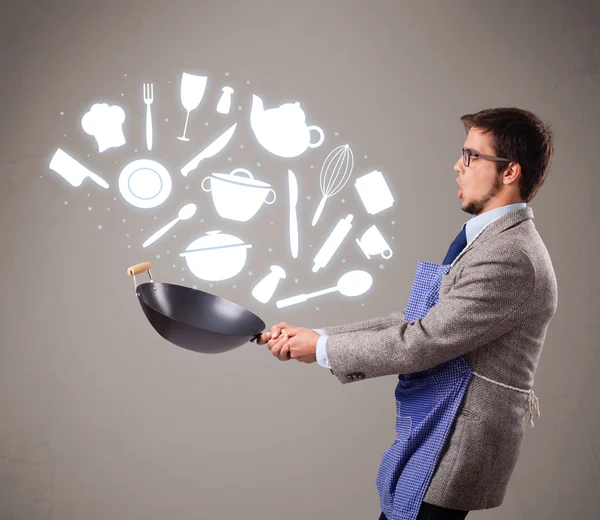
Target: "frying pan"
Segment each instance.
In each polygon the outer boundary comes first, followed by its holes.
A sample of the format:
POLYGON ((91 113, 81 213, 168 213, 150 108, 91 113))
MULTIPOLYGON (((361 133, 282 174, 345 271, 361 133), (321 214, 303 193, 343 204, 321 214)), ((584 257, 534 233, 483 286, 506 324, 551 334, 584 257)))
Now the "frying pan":
POLYGON ((180 347, 197 352, 212 354, 226 352, 258 338, 266 326, 263 320, 245 308, 225 299, 200 290, 172 284, 154 282, 150 271, 151 265, 148 261, 129 267, 127 273, 133 277, 136 294, 145 316, 156 331, 166 340, 180 347), (137 285, 135 276, 147 271, 151 281, 137 285))

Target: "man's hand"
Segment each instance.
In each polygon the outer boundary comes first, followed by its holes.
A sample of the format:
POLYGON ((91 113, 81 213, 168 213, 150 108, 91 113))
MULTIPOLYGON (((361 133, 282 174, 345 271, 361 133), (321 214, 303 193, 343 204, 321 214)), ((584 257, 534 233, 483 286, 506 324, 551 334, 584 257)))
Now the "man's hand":
POLYGON ((316 348, 319 334, 313 330, 301 327, 295 327, 288 324, 283 322, 274 326, 271 330, 271 338, 267 343, 273 355, 284 361, 291 359, 295 359, 300 362, 308 363, 312 363, 316 362, 316 348))

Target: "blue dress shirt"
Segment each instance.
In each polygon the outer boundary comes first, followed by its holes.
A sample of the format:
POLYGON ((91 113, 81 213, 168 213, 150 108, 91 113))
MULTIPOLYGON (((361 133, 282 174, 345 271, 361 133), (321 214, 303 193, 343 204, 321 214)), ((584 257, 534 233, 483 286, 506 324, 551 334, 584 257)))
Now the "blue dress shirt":
MULTIPOLYGON (((525 208, 527 204, 524 202, 505 205, 488 211, 476 216, 474 216, 462 226, 466 226, 466 231, 467 245, 471 242, 476 235, 482 230, 484 226, 512 211, 525 208)), ((331 368, 326 353, 326 348, 327 336, 322 329, 312 329, 320 334, 317 344, 316 351, 317 362, 324 368, 331 368)))

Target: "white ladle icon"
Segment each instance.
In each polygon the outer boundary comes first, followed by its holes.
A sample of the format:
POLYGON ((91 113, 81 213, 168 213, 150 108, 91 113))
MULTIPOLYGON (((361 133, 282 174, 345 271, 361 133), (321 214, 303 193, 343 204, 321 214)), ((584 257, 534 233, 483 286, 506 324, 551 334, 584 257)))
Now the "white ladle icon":
POLYGON ((175 225, 178 221, 182 220, 186 220, 192 217, 196 213, 197 207, 195 204, 191 203, 182 207, 179 212, 177 218, 176 218, 156 232, 142 244, 144 248, 150 245, 163 235, 175 225))
POLYGON ((336 286, 326 289, 307 294, 302 294, 281 300, 276 302, 277 307, 280 308, 307 301, 307 299, 337 291, 346 296, 357 296, 365 293, 372 287, 372 277, 368 272, 360 270, 354 270, 348 272, 341 276, 336 286))

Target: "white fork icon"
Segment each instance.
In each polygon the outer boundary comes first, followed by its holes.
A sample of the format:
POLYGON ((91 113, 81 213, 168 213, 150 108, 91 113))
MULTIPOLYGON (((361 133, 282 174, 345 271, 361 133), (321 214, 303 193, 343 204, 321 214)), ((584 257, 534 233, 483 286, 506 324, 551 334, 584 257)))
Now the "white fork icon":
POLYGON ((148 84, 144 83, 143 86, 143 100, 147 106, 146 115, 146 141, 148 150, 152 150, 153 139, 152 124, 151 109, 150 105, 152 104, 153 100, 153 84, 148 84))

